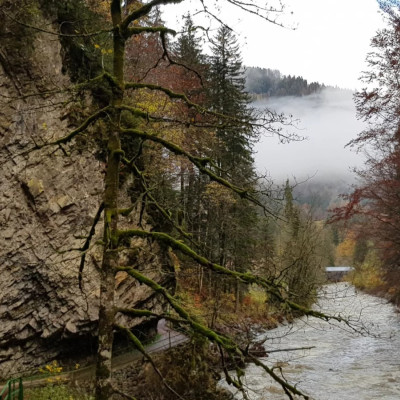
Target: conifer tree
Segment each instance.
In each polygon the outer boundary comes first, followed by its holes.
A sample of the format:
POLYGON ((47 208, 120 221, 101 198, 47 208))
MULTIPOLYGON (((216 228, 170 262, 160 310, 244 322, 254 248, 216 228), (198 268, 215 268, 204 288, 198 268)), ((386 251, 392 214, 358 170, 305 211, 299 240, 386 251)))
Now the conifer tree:
POLYGON ((197 32, 190 14, 187 14, 184 18, 183 34, 179 37, 175 46, 175 51, 178 58, 182 63, 189 67, 194 68, 204 63, 205 59, 202 53, 201 44, 201 39, 197 36, 197 32))
POLYGON ((279 276, 288 288, 289 297, 294 301, 298 301, 305 306, 309 306, 315 299, 317 289, 323 281, 323 272, 322 268, 327 262, 328 254, 321 254, 324 252, 322 243, 324 235, 323 227, 318 227, 312 218, 312 215, 303 211, 295 204, 293 196, 293 191, 288 179, 285 186, 285 207, 283 211, 284 222, 281 224, 279 257, 280 271, 279 276))
MULTIPOLYGON (((216 146, 214 150, 221 177, 228 178, 237 184, 252 189, 255 175, 252 154, 252 141, 256 133, 247 123, 254 120, 253 112, 250 106, 250 97, 245 91, 245 84, 244 69, 237 40, 232 31, 227 26, 221 26, 212 43, 212 54, 209 60, 209 98, 210 106, 215 112, 238 119, 241 123, 233 124, 219 127, 216 131, 216 146)), ((214 249, 212 257, 221 264, 228 266, 234 265, 236 270, 243 272, 250 269, 253 260, 249 251, 252 247, 252 242, 255 235, 252 231, 256 225, 257 216, 254 208, 240 199, 233 199, 228 196, 219 196, 225 199, 208 205, 208 225, 211 232, 208 236, 210 248, 214 249)), ((236 299, 236 309, 238 309, 240 301, 243 296, 243 286, 238 284, 235 289, 236 299)))
MULTIPOLYGON (((178 38, 174 46, 174 52, 177 60, 184 68, 179 69, 179 75, 180 88, 182 91, 182 86, 187 95, 196 100, 197 103, 204 104, 204 72, 207 67, 206 62, 206 58, 203 53, 201 45, 201 40, 194 25, 191 15, 187 14, 184 18, 184 24, 181 35, 178 38)), ((201 220, 202 218, 200 209, 201 199, 207 180, 193 165, 182 160, 180 167, 180 221, 192 235, 196 238, 197 242, 201 241, 201 232, 202 228, 201 220)), ((208 133, 204 129, 187 126, 181 128, 186 142, 200 157, 202 154, 201 148, 193 148, 193 143, 199 143, 204 140, 207 142, 208 133)))
MULTIPOLYGON (((213 41, 212 50, 212 55, 210 59, 210 99, 211 107, 217 112, 249 122, 253 120, 253 115, 250 105, 250 97, 245 91, 245 83, 244 70, 236 37, 228 27, 222 25, 213 41)), ((252 167, 253 161, 251 154, 252 144, 254 133, 248 125, 226 127, 217 129, 217 137, 219 141, 218 158, 219 166, 224 173, 232 176, 234 180, 239 179, 243 181, 249 178, 253 175, 252 167)))

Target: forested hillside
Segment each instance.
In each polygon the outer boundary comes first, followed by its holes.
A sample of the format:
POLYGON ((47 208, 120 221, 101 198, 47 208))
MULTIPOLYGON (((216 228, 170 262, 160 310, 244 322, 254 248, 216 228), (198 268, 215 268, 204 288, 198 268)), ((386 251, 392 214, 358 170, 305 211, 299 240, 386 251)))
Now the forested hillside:
POLYGON ((274 96, 278 97, 283 96, 304 96, 319 92, 329 86, 316 82, 307 83, 307 80, 299 76, 282 75, 280 71, 267 68, 253 67, 246 67, 246 90, 251 93, 270 97, 274 96))

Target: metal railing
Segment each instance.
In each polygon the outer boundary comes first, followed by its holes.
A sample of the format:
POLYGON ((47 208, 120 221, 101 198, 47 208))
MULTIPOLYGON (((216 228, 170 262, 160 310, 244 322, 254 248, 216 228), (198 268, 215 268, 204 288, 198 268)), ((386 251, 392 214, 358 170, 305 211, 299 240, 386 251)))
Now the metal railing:
MULTIPOLYGON (((26 383, 25 387, 32 387, 36 381, 43 380, 43 375, 38 375, 37 370, 27 370, 22 372, 8 373, 7 376, 10 377, 3 388, 1 388, 2 383, 0 381, 0 400, 24 400, 24 391, 22 378, 11 378, 13 376, 23 375, 26 383)), ((170 329, 162 334, 160 336, 157 340, 148 342, 142 342, 148 354, 160 352, 184 344, 190 340, 185 330, 179 330, 174 329, 170 329)), ((129 353, 131 354, 136 353, 137 357, 133 357, 127 362, 127 364, 141 357, 141 353, 132 347, 131 350, 124 348, 114 354, 117 358, 129 353)), ((92 364, 83 367, 78 370, 74 369, 63 371, 63 375, 79 373, 85 370, 88 370, 94 366, 92 364)))
POLYGON ((23 385, 22 378, 18 378, 16 379, 12 379, 8 380, 6 384, 0 393, 0 399, 3 400, 23 400, 24 397, 23 392, 23 385))

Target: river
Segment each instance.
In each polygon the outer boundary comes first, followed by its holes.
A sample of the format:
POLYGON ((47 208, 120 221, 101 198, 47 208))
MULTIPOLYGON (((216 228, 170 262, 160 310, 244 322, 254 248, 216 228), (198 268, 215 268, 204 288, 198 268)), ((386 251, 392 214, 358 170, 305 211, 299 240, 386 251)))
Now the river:
MULTIPOLYGON (((356 291, 353 286, 346 283, 341 283, 324 286, 315 307, 327 313, 349 317, 354 327, 363 334, 355 333, 343 324, 330 323, 310 318, 300 318, 292 324, 284 325, 260 335, 259 339, 267 338, 264 345, 267 350, 291 349, 309 347, 314 347, 308 350, 297 350, 271 353, 268 358, 262 360, 270 366, 282 366, 283 373, 289 382, 295 385, 312 399, 327 400, 374 400, 378 399, 393 400, 400 400, 400 318, 394 307, 382 299, 356 291)), ((260 369, 251 363, 246 368, 246 376, 245 380, 250 400, 285 399, 283 391, 260 369)), ((236 393, 234 398, 241 399, 241 394, 236 393)))

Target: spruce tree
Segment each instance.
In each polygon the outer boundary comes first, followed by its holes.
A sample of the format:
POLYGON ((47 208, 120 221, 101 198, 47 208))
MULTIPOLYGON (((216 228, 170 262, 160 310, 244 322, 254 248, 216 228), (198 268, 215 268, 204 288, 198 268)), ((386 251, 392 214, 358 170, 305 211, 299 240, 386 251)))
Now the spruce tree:
POLYGON ((237 122, 217 130, 217 137, 219 141, 218 162, 221 169, 236 181, 249 179, 253 174, 252 144, 253 132, 247 123, 253 120, 252 110, 250 106, 250 97, 245 91, 245 82, 244 69, 236 37, 228 27, 221 26, 213 42, 210 60, 210 87, 209 94, 211 106, 216 112, 235 118, 237 122))
POLYGON ((201 45, 200 43, 201 39, 197 35, 196 28, 190 15, 188 14, 182 18, 184 18, 184 25, 182 30, 183 32, 181 36, 179 37, 175 46, 175 52, 178 59, 182 63, 190 68, 195 68, 199 66, 204 63, 204 56, 202 53, 201 45))
MULTIPOLYGON (((177 62, 183 66, 180 70, 180 79, 181 91, 183 84, 185 93, 198 104, 202 104, 204 96, 203 76, 206 69, 206 58, 202 51, 201 40, 189 12, 184 18, 184 24, 181 35, 178 38, 174 46, 174 54, 177 62)), ((182 160, 180 167, 180 198, 179 205, 180 223, 185 226, 186 230, 192 234, 199 243, 202 238, 201 209, 201 204, 200 199, 206 183, 208 179, 200 174, 198 170, 193 165, 182 160)), ((200 128, 187 126, 182 128, 185 143, 199 156, 203 155, 200 149, 195 149, 193 143, 199 143, 199 137, 204 138, 206 136, 205 131, 200 128)))
MULTIPOLYGON (((214 38, 211 49, 213 53, 209 59, 209 89, 208 93, 210 106, 215 112, 225 115, 230 116, 232 120, 216 128, 216 146, 214 150, 218 168, 217 174, 251 190, 255 176, 252 154, 252 142, 256 134, 249 124, 254 119, 249 96, 245 90, 245 81, 244 70, 237 40, 233 32, 225 26, 221 26, 214 38)), ((227 267, 235 266, 236 271, 243 272, 250 269, 253 260, 248 248, 253 248, 254 228, 257 224, 257 215, 254 208, 245 203, 240 199, 225 198, 225 200, 208 204, 208 247, 214 250, 209 256, 227 267)), ((237 282, 235 289, 227 288, 235 292, 237 310, 243 296, 244 287, 237 282)))

